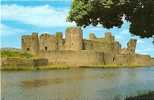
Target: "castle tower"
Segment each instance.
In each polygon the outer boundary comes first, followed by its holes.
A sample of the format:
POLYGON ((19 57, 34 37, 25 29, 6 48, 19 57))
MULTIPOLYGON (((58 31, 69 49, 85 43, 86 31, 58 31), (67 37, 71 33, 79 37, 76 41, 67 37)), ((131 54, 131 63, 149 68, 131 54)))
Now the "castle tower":
POLYGON ((57 49, 57 44, 56 37, 52 35, 45 33, 41 35, 40 35, 39 39, 40 43, 40 51, 47 51, 45 52, 55 50, 57 49))
POLYGON ((127 49, 129 52, 129 54, 134 54, 135 53, 136 45, 137 40, 135 39, 130 39, 128 43, 127 44, 127 49))
POLYGON ((32 51, 35 55, 36 54, 39 52, 39 44, 38 33, 32 33, 32 51))
POLYGON ((25 51, 29 52, 33 54, 37 54, 39 51, 39 44, 38 33, 32 33, 32 35, 26 35, 22 36, 22 49, 25 51))
POLYGON ((71 27, 73 28, 68 28, 65 33, 66 37, 65 35, 66 38, 65 43, 65 50, 82 50, 83 48, 83 34, 81 29, 76 27, 71 27))

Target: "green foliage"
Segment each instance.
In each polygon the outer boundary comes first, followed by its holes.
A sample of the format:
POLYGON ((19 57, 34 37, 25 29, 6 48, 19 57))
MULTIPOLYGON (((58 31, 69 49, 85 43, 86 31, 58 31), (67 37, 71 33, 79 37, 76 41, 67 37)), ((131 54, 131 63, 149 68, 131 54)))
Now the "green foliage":
POLYGON ((26 58, 31 58, 32 56, 33 55, 26 52, 15 51, 7 50, 1 50, 0 53, 1 53, 1 57, 13 57, 26 58))
POLYGON ((62 32, 56 32, 56 38, 57 40, 62 39, 62 32))
POLYGON ((87 26, 91 24, 94 26, 100 24, 104 27, 110 29, 108 28, 112 28, 115 26, 119 28, 120 28, 123 23, 123 18, 131 23, 130 26, 130 32, 135 35, 139 36, 142 38, 148 37, 148 38, 153 36, 154 34, 154 0, 73 0, 72 8, 69 13, 68 20, 68 21, 72 21, 76 22, 78 26, 86 27, 87 26))

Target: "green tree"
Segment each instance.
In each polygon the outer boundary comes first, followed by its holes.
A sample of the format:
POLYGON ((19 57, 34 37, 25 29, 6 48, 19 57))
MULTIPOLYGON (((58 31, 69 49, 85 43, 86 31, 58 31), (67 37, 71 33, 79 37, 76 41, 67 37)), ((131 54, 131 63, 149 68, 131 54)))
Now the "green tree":
POLYGON ((110 29, 108 28, 112 28, 115 26, 119 28, 121 27, 123 23, 123 19, 124 19, 130 22, 130 33, 141 37, 142 38, 148 37, 147 38, 154 36, 154 0, 73 0, 73 3, 70 12, 69 11, 68 21, 73 22, 73 21, 76 22, 77 26, 80 26, 85 27, 91 24, 91 25, 95 26, 99 24, 100 24, 105 28, 110 29))

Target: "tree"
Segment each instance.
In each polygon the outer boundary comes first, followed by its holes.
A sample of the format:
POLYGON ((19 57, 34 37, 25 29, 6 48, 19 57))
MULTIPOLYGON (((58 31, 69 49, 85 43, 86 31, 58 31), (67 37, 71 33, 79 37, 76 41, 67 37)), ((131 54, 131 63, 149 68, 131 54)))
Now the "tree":
POLYGON ((147 38, 154 36, 154 0, 73 0, 73 3, 70 12, 69 11, 68 21, 73 22, 73 21, 76 22, 77 26, 85 27, 91 24, 94 26, 100 24, 104 27, 108 29, 111 28, 115 27, 114 26, 119 28, 121 27, 123 23, 123 19, 124 19, 130 22, 130 30, 129 28, 130 33, 141 37, 142 38, 148 37, 147 38))

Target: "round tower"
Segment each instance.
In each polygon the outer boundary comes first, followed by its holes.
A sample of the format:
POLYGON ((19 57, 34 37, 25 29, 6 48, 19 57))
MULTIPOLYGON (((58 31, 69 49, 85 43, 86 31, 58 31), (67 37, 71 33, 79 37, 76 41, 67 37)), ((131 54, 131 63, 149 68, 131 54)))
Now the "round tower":
POLYGON ((83 34, 81 28, 75 27, 70 27, 72 28, 67 28, 66 32, 65 33, 66 38, 65 43, 65 49, 68 50, 82 50, 83 48, 83 34))

